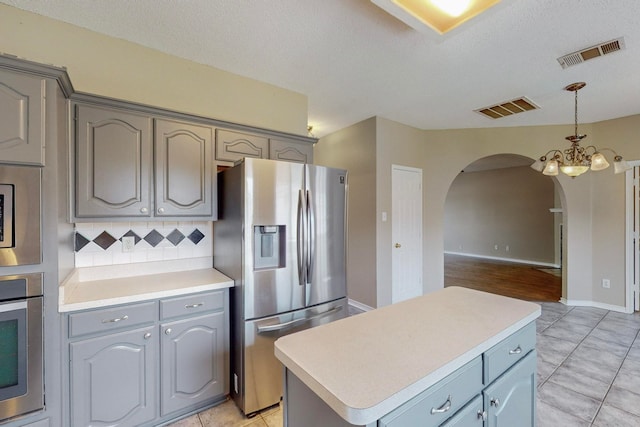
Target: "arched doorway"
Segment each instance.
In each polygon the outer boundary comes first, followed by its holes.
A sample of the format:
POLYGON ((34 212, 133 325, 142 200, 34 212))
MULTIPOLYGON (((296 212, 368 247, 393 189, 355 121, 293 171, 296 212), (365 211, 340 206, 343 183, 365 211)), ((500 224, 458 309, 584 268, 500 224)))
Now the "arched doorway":
POLYGON ((444 286, 463 286, 518 298, 539 301, 559 301, 562 296, 562 241, 563 223, 562 202, 556 181, 529 168, 533 160, 527 157, 513 154, 499 154, 482 158, 466 166, 452 182, 446 197, 444 223, 444 286))

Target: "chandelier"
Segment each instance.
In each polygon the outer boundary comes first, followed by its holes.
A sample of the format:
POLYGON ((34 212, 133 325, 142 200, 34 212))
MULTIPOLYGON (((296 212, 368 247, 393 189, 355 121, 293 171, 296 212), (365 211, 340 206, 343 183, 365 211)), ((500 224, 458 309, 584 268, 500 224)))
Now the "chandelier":
POLYGON ((556 149, 551 150, 534 162, 531 167, 545 175, 552 176, 558 175, 558 170, 573 178, 587 172, 590 168, 593 172, 603 170, 609 167, 609 163, 601 151, 611 151, 614 156, 614 173, 619 174, 631 168, 626 161, 613 150, 609 148, 603 148, 599 150, 594 146, 581 147, 579 142, 588 135, 578 133, 578 99, 577 94, 579 90, 587 85, 583 82, 578 82, 569 85, 563 89, 575 93, 575 121, 574 134, 564 138, 571 142, 571 146, 563 151, 556 149))

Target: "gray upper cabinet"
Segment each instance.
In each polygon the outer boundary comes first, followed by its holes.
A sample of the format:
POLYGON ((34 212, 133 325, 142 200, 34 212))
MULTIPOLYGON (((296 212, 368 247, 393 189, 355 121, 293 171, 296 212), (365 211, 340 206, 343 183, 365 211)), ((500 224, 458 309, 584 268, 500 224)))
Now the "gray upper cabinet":
POLYGON ((46 79, 39 77, 23 74, 19 74, 4 70, 0 70, 0 162, 5 163, 44 165, 45 125, 45 103, 46 79))
POLYGON ((152 148, 151 130, 152 126, 151 117, 113 109, 84 105, 76 105, 76 174, 75 209, 76 217, 147 217, 151 216, 152 148))
POLYGON ((216 129, 216 159, 218 160, 234 162, 242 159, 246 157, 259 158, 269 158, 269 141, 267 137, 227 130, 216 129))
POLYGON ((271 139, 269 147, 269 159, 282 160, 293 162, 306 163, 312 163, 313 159, 313 145, 308 143, 299 143, 290 141, 271 139))
POLYGON ((213 215, 212 189, 215 176, 212 171, 212 157, 213 132, 211 127, 192 124, 177 121, 156 119, 155 124, 155 152, 156 216, 209 216, 213 215))
POLYGON ((75 108, 76 135, 75 221, 103 218, 119 220, 183 218, 209 220, 215 219, 216 209, 215 196, 217 176, 213 172, 213 127, 204 125, 162 118, 122 109, 91 105, 77 104, 75 108))

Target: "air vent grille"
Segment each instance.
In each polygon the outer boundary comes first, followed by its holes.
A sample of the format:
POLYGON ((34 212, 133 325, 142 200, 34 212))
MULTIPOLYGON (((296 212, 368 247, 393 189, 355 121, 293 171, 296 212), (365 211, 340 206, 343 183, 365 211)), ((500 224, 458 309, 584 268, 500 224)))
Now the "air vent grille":
POLYGON ((625 48, 624 38, 620 38, 613 40, 575 52, 561 57, 557 59, 563 69, 572 66, 577 65, 588 60, 619 51, 625 48))
POLYGON ((516 99, 500 103, 495 105, 474 110, 474 111, 492 119, 496 119, 514 114, 532 110, 539 109, 539 107, 530 100, 525 97, 521 97, 516 99))

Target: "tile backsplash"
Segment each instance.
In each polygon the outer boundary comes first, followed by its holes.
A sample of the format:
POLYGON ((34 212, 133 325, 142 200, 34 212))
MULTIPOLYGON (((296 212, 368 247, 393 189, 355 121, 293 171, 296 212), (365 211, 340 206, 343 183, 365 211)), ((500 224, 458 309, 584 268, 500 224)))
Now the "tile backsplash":
POLYGON ((212 256, 212 222, 181 221, 174 222, 79 223, 75 224, 75 268, 120 264, 127 264, 154 261, 165 261, 212 256), (124 236, 133 236, 135 243, 133 251, 124 253, 121 238, 124 236))

